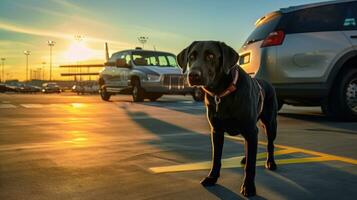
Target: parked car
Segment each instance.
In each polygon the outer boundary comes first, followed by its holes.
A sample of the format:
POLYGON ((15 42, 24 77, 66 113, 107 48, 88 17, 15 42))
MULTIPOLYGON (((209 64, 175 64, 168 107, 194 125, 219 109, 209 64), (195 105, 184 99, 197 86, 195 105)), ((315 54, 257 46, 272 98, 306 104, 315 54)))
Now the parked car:
POLYGON ((175 55, 167 52, 142 50, 137 48, 133 50, 127 50, 114 53, 105 65, 104 69, 100 73, 99 78, 100 94, 102 99, 106 101, 110 99, 111 95, 120 93, 127 94, 132 94, 133 101, 138 102, 147 99, 155 101, 163 95, 166 94, 189 94, 193 95, 194 100, 199 101, 203 100, 203 93, 198 88, 194 88, 189 86, 185 76, 177 65, 175 55))
POLYGON ((256 27, 239 51, 240 56, 239 63, 252 76, 270 81, 276 89, 280 107, 284 104, 311 106, 321 106, 324 113, 337 119, 357 119, 357 1, 345 0, 341 1, 332 1, 285 8, 265 15, 256 22, 256 27))
POLYGON ((93 94, 98 94, 99 92, 99 85, 97 83, 91 82, 79 82, 72 86, 72 92, 74 92, 78 94, 86 94, 84 93, 93 94))
POLYGON ((61 91, 60 87, 55 83, 51 83, 53 82, 49 83, 44 83, 42 86, 42 92, 45 93, 60 93, 61 91))
POLYGON ((8 86, 7 88, 6 84, 0 83, 0 93, 3 93, 8 91, 8 86))
POLYGON ((12 92, 29 93, 33 93, 40 92, 42 88, 28 84, 22 83, 16 82, 18 83, 12 83, 8 85, 4 84, 1 84, 0 88, 1 92, 12 92))

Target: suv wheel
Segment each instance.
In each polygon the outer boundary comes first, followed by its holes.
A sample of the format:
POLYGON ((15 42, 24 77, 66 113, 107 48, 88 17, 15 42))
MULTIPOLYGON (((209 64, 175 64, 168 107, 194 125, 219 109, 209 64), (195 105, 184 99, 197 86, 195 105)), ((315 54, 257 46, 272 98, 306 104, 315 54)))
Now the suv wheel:
POLYGON ((143 88, 141 86, 139 80, 135 79, 134 79, 132 87, 132 93, 133 101, 136 102, 142 102, 144 99, 145 92, 143 88))
POLYGON ((278 111, 280 111, 284 104, 284 101, 283 100, 278 98, 277 100, 277 104, 278 108, 277 106, 278 111))
POLYGON ((322 111, 328 116, 336 119, 343 120, 357 120, 357 69, 350 69, 342 73, 342 77, 340 76, 336 79, 337 81, 333 87, 330 95, 328 100, 322 105, 322 111))
POLYGON ((102 88, 100 91, 100 95, 102 99, 102 100, 107 101, 109 101, 110 97, 111 97, 111 93, 107 92, 106 89, 107 88, 102 88))
POLYGON ((204 100, 205 93, 204 92, 200 87, 195 87, 193 91, 192 96, 194 100, 200 102, 204 100))
POLYGON ((149 100, 153 102, 154 101, 155 101, 161 97, 163 96, 163 94, 157 93, 153 93, 148 95, 149 100))

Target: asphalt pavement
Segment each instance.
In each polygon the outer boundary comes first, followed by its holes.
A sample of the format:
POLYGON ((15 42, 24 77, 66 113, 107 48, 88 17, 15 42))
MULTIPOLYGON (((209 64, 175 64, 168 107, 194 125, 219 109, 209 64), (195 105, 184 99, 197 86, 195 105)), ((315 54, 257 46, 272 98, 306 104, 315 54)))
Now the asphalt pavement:
MULTIPOLYGON (((244 152, 244 144, 240 137, 226 137, 224 149, 221 177, 215 187, 203 188, 198 182, 208 174, 211 159, 209 129, 205 116, 205 109, 202 103, 194 102, 190 96, 165 96, 154 102, 133 103, 130 96, 124 95, 114 96, 111 102, 104 102, 96 95, 85 95, 79 96, 68 93, 58 94, 0 94, 0 200, 96 199, 129 199, 245 199, 239 192, 243 176, 243 169, 239 162, 244 152)), ((273 172, 264 168, 265 152, 265 134, 260 132, 256 180, 257 196, 249 199, 357 199, 357 123, 330 121, 321 114, 320 108, 284 106, 279 114, 276 156, 278 170, 273 172)))

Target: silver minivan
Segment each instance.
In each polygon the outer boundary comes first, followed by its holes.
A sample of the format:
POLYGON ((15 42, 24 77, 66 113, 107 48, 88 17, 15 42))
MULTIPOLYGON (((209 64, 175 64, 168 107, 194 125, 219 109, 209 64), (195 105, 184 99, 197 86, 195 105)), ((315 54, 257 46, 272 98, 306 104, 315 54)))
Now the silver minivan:
POLYGON ((324 113, 337 119, 357 120, 357 0, 339 0, 285 8, 268 14, 257 20, 255 29, 239 50, 240 57, 239 64, 250 74, 255 77, 264 79, 270 82, 275 86, 278 97, 280 108, 284 104, 311 106, 321 106, 324 113))

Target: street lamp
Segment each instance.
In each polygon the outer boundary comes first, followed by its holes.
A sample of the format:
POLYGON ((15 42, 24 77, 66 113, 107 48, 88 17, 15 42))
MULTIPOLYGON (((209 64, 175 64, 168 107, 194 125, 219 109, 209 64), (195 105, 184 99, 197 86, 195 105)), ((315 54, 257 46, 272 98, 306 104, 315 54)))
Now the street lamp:
POLYGON ((5 83, 4 69, 4 62, 6 59, 5 58, 1 58, 2 64, 2 71, 1 75, 2 73, 1 77, 1 81, 4 81, 5 83))
POLYGON ((27 50, 25 51, 24 52, 25 56, 26 54, 26 81, 28 81, 28 56, 30 55, 31 51, 27 50))
MULTIPOLYGON (((82 41, 83 39, 83 35, 75 35, 74 38, 78 43, 82 41)), ((81 67, 79 65, 79 58, 77 61, 77 65, 79 69, 80 74, 82 71, 81 67)), ((78 75, 80 76, 80 81, 82 81, 82 75, 78 75)))
POLYGON ((141 36, 137 38, 140 43, 141 43, 143 47, 142 47, 144 50, 144 45, 147 41, 149 38, 147 37, 141 36))
POLYGON ((48 40, 50 41, 47 42, 50 48, 50 75, 49 79, 51 82, 52 78, 52 47, 55 45, 55 41, 48 40))
POLYGON ((45 66, 46 62, 42 62, 42 80, 45 80, 45 66))

